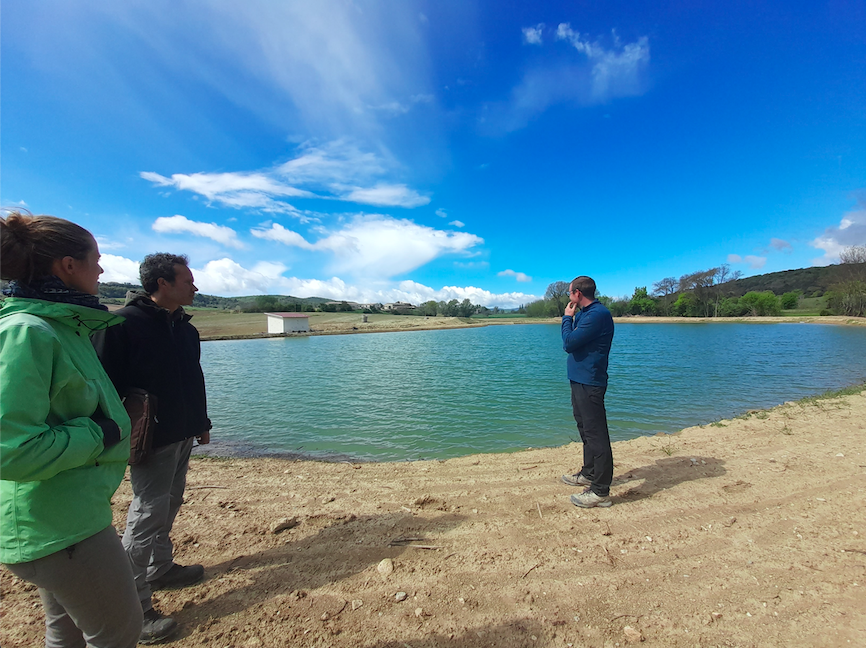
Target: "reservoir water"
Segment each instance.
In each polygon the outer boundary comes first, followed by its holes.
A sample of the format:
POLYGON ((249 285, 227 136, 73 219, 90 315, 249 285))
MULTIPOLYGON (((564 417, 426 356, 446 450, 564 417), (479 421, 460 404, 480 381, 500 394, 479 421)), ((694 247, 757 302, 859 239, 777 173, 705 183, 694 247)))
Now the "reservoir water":
MULTIPOLYGON (((571 411, 559 325, 503 325, 484 328, 206 342, 202 344, 202 362, 207 384, 213 443, 200 449, 218 455, 300 454, 315 458, 389 461, 455 457, 468 454, 562 445, 578 438, 571 411)), ((681 324, 623 324, 616 327, 606 402, 612 440, 677 430, 866 381, 866 329, 855 327, 796 324, 687 323, 681 324)))

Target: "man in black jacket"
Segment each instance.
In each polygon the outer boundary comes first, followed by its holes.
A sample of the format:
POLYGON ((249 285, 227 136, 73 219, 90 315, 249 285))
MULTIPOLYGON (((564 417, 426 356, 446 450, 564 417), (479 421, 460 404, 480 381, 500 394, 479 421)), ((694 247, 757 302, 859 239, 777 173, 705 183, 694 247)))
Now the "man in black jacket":
POLYGON ((93 338, 94 347, 121 397, 132 387, 142 388, 156 397, 156 423, 152 450, 145 461, 131 466, 131 480, 134 497, 129 510, 123 544, 131 560, 144 615, 144 624, 141 637, 142 643, 152 643, 169 637, 179 628, 176 621, 163 615, 153 607, 151 594, 154 590, 187 586, 202 580, 205 571, 201 565, 181 566, 173 562, 173 547, 169 535, 183 499, 190 454, 195 437, 201 445, 209 442, 210 422, 208 418, 204 380, 200 364, 200 342, 198 332, 189 322, 191 317, 181 307, 192 303, 196 290, 187 257, 161 253, 147 256, 141 264, 140 273, 144 293, 129 292, 125 307, 116 312, 126 318, 123 324, 101 332, 93 338))

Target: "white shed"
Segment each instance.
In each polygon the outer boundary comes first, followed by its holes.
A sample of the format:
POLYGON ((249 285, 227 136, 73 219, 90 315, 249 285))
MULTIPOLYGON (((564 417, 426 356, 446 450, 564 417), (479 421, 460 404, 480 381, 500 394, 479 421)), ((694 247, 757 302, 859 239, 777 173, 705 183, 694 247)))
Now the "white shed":
POLYGON ((270 313, 264 313, 267 317, 268 327, 268 333, 286 333, 309 332, 309 316, 303 313, 283 312, 270 313))

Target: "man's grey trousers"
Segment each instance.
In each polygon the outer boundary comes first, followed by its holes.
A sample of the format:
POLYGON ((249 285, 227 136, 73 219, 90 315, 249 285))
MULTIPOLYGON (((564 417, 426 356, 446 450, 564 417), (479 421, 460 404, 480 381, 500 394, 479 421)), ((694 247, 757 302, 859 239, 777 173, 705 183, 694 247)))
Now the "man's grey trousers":
POLYGON ((173 566, 173 546, 169 536, 175 519, 183 501, 190 455, 194 439, 190 438, 183 441, 154 449, 144 463, 130 466, 131 482, 134 496, 127 515, 127 525, 122 541, 131 563, 139 598, 144 613, 152 608, 152 593, 149 583, 165 574, 173 566))

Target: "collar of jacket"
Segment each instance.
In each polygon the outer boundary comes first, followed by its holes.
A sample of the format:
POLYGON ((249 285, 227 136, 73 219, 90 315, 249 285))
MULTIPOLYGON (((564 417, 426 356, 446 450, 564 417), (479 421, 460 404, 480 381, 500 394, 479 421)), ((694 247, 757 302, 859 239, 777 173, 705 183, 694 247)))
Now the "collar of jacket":
POLYGON ((164 318, 168 321, 180 320, 186 323, 193 317, 180 307, 172 313, 156 304, 149 295, 142 291, 134 291, 132 290, 127 292, 124 306, 136 306, 151 316, 164 318))
POLYGON ((90 332, 104 329, 124 321, 123 317, 110 312, 74 304, 36 299, 15 297, 9 297, 4 300, 0 312, 0 317, 5 317, 19 313, 24 313, 55 321, 75 329, 86 328, 90 332))

